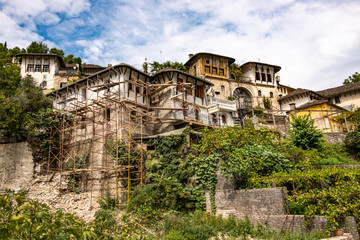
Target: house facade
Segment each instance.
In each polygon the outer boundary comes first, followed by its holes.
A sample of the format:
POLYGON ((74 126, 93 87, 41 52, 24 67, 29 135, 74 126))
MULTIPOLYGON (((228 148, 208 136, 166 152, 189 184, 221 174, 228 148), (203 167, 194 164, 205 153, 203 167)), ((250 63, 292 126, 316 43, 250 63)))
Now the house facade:
MULTIPOLYGON (((13 61, 18 63, 20 68, 20 74, 22 78, 28 75, 34 78, 35 82, 44 89, 44 93, 46 94, 52 91, 52 90, 61 88, 67 85, 68 83, 79 79, 80 75, 80 68, 79 64, 65 64, 62 57, 55 54, 47 53, 22 53, 15 55, 13 61)), ((83 66, 85 76, 93 74, 104 69, 105 68, 97 65, 89 64, 84 64, 84 68, 83 66)))
MULTIPOLYGON (((202 52, 203 53, 190 54, 189 59, 185 64, 190 74, 199 76, 213 83, 214 85, 210 93, 211 96, 224 100, 233 99, 239 108, 249 108, 259 106, 264 107, 264 98, 269 99, 273 109, 281 109, 277 101, 279 95, 278 86, 280 77, 276 75, 280 71, 281 67, 269 64, 257 62, 248 62, 240 66, 241 72, 240 76, 235 76, 230 73, 230 66, 235 62, 234 58, 219 55, 215 54, 202 52)), ((288 91, 285 91, 281 94, 286 95, 288 91)))
POLYGON ((353 110, 359 107, 360 107, 360 84, 359 82, 357 83, 352 83, 344 85, 337 87, 326 89, 321 91, 317 91, 317 93, 321 95, 325 98, 330 102, 337 105, 342 107, 348 110, 353 110))
POLYGON ((321 130, 325 133, 341 133, 348 130, 349 126, 346 126, 347 123, 344 123, 339 120, 339 117, 343 115, 347 110, 341 107, 331 103, 326 100, 312 100, 295 108, 293 103, 289 112, 293 113, 289 115, 290 121, 292 121, 292 116, 296 117, 300 116, 309 115, 310 119, 314 120, 314 126, 321 130))

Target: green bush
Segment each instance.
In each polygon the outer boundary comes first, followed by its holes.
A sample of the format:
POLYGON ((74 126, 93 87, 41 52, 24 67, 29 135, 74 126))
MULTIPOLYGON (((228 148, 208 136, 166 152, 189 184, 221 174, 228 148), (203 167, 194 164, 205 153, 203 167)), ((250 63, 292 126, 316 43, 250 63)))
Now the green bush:
POLYGON ((310 120, 310 115, 307 115, 296 117, 292 114, 292 121, 291 123, 292 127, 289 132, 291 137, 291 139, 294 145, 303 149, 306 149, 319 148, 324 140, 322 132, 314 126, 314 120, 310 120))
POLYGON ((354 130, 348 133, 347 134, 345 138, 344 144, 349 153, 353 155, 358 159, 360 159, 360 125, 356 126, 354 130))

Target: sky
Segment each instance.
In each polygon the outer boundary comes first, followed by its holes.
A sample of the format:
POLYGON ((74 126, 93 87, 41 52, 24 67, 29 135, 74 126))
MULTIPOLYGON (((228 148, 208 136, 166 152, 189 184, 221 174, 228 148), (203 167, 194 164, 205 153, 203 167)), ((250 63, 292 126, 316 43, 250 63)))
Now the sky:
POLYGON ((201 0, 107 0, 0 0, 0 42, 7 42, 8 47, 26 48, 32 41, 44 41, 48 46, 63 49, 66 55, 71 54, 82 58, 83 62, 106 66, 110 64, 126 63, 140 69, 144 61, 153 62, 176 61, 185 63, 190 53, 208 52, 231 57, 236 59, 236 63, 241 64, 251 61, 260 62, 281 66, 279 74, 282 84, 297 88, 306 88, 314 90, 320 90, 341 85, 346 78, 356 72, 360 72, 360 0, 201 0))

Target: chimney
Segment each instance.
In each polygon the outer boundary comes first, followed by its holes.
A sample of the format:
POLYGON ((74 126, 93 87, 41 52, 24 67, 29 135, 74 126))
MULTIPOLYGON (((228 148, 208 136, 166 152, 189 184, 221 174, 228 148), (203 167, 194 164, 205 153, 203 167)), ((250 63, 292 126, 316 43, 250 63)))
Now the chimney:
POLYGON ((195 54, 189 54, 189 59, 191 59, 194 55, 195 54))
POLYGON ((112 67, 112 64, 108 64, 108 67, 112 67))

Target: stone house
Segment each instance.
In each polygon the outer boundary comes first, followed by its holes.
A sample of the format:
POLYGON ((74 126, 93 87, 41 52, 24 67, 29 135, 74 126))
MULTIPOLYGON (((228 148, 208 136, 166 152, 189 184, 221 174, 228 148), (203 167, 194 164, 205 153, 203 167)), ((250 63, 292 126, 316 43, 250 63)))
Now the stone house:
POLYGON ((189 59, 185 64, 190 74, 201 77, 213 83, 214 85, 210 93, 215 99, 220 99, 225 100, 232 99, 236 100, 237 107, 244 108, 249 108, 259 106, 264 107, 263 99, 266 98, 270 100, 273 109, 281 109, 277 101, 280 93, 279 90, 282 89, 281 95, 286 95, 288 92, 288 88, 279 85, 280 77, 276 74, 280 71, 281 67, 269 64, 257 62, 248 62, 241 65, 241 76, 236 79, 234 75, 230 73, 230 65, 236 62, 234 58, 203 52, 194 54, 190 54, 189 59))
MULTIPOLYGON (((36 83, 44 89, 44 93, 46 94, 52 91, 52 90, 61 88, 67 85, 69 81, 75 80, 79 79, 80 75, 80 70, 78 64, 65 64, 62 57, 55 54, 47 53, 21 53, 14 56, 13 61, 18 63, 20 68, 20 73, 21 77, 26 77, 24 76, 29 75, 34 78, 36 83)), ((89 64, 84 64, 83 68, 85 76, 87 76, 104 69, 105 68, 97 65, 89 64)))
POLYGON ((359 82, 357 83, 352 83, 332 88, 326 89, 321 91, 317 91, 317 93, 321 95, 330 102, 337 105, 342 107, 348 110, 353 110, 359 107, 360 107, 360 84, 359 82))

